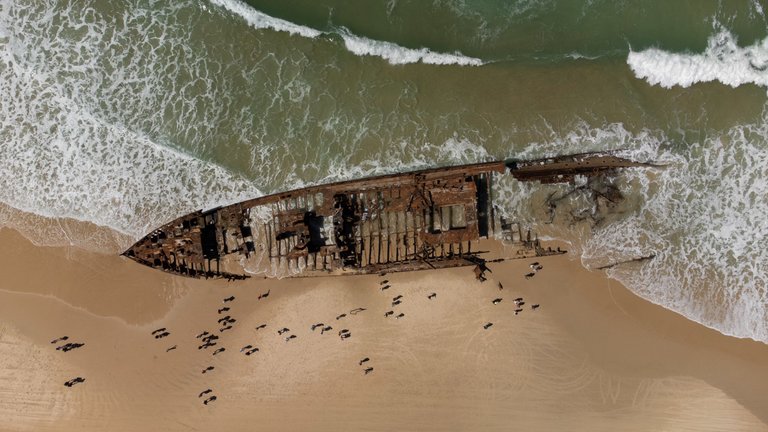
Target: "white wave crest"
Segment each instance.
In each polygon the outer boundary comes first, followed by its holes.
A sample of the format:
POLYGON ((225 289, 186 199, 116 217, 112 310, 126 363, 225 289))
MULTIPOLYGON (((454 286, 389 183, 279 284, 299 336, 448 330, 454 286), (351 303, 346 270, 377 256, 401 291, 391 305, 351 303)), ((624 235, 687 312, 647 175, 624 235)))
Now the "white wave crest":
POLYGON ((715 81, 734 87, 750 83, 768 88, 768 38, 747 47, 738 46, 736 38, 728 30, 723 30, 709 38, 707 47, 703 54, 672 53, 656 48, 652 48, 637 52, 629 52, 627 63, 638 78, 644 79, 653 85, 669 88, 675 86, 688 87, 695 83, 715 81))
POLYGON ((314 38, 321 35, 322 32, 312 28, 295 24, 288 21, 273 17, 256 10, 239 0, 209 0, 213 4, 222 7, 243 18, 252 27, 258 29, 269 29, 279 31, 287 32, 293 35, 297 35, 309 38, 314 38))
MULTIPOLYGON (((343 39, 345 48, 350 52, 359 56, 373 56, 382 58, 392 65, 412 64, 420 62, 425 64, 444 65, 479 66, 484 63, 481 59, 465 56, 460 53, 444 53, 434 52, 427 48, 411 49, 390 42, 374 40, 352 34, 346 28, 341 28, 338 33, 343 39)), ((212 4, 219 6, 241 17, 252 27, 258 29, 271 29, 309 38, 314 38, 321 36, 324 32, 267 15, 253 8, 239 0, 209 0, 212 4)))
POLYGON ((434 52, 426 48, 415 49, 405 48, 390 42, 373 40, 351 34, 346 29, 342 29, 341 35, 344 41, 345 47, 351 52, 360 56, 375 56, 383 58, 393 65, 407 64, 421 62, 426 64, 445 65, 479 66, 483 64, 483 61, 477 58, 468 57, 458 53, 451 54, 434 52))

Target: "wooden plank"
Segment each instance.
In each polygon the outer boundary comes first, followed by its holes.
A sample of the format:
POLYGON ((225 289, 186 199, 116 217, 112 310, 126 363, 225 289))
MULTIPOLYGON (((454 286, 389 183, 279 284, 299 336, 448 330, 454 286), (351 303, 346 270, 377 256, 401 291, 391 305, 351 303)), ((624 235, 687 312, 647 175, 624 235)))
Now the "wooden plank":
POLYGON ((382 245, 383 259, 382 263, 387 263, 391 260, 389 259, 390 249, 390 244, 389 237, 390 233, 389 224, 389 213, 383 210, 382 215, 382 224, 383 226, 381 239, 384 244, 382 245))
POLYGON ((370 228, 369 225, 369 221, 361 221, 359 225, 361 232, 361 247, 360 266, 365 267, 367 264, 367 253, 369 245, 368 244, 368 236, 370 228))
POLYGON ((396 262, 397 250, 397 218, 396 213, 392 212, 388 212, 388 219, 387 217, 388 225, 388 260, 391 262, 396 262))
POLYGON ((382 252, 382 246, 383 238, 382 240, 383 224, 383 213, 381 209, 381 202, 382 196, 381 192, 377 192, 376 205, 376 211, 378 222, 378 227, 377 250, 377 264, 381 264, 382 262, 381 256, 382 252))
POLYGON ((373 229, 372 224, 372 213, 370 201, 367 193, 363 192, 362 194, 363 200, 364 210, 367 214, 367 219, 365 223, 367 227, 367 265, 371 265, 373 262, 373 256, 372 233, 373 229))
POLYGON ((270 257, 271 259, 272 253, 272 240, 269 231, 268 225, 269 224, 265 223, 263 224, 264 234, 267 241, 267 247, 268 245, 267 251, 268 257, 270 257))
POLYGON ((400 227, 400 240, 398 245, 400 252, 400 260, 405 260, 407 256, 408 232, 409 232, 406 213, 405 211, 398 212, 398 224, 400 227))

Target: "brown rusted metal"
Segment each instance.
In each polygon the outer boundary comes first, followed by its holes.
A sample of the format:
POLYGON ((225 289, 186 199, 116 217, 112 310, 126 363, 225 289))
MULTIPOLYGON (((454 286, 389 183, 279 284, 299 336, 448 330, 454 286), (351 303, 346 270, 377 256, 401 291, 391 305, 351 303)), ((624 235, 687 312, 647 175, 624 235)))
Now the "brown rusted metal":
MULTIPOLYGON (((275 194, 205 211, 198 211, 172 221, 153 231, 130 247, 123 255, 148 266, 176 274, 191 277, 242 279, 248 277, 246 270, 270 273, 282 276, 312 276, 334 274, 362 274, 386 271, 407 271, 482 264, 484 252, 472 249, 472 242, 511 228, 495 215, 491 204, 493 175, 501 175, 508 171, 520 181, 569 182, 577 175, 590 176, 613 169, 642 165, 637 163, 605 154, 584 154, 531 161, 500 161, 432 169, 315 186, 275 194)), ((512 235, 519 247, 517 258, 563 253, 543 249, 537 240, 531 240, 529 232, 524 240, 518 226, 519 236, 512 235)))

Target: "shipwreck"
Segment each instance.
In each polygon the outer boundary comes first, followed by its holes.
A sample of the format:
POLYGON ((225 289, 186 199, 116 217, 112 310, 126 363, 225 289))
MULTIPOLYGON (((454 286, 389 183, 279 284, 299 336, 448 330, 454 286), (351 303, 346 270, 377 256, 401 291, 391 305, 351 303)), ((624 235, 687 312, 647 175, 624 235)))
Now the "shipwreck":
POLYGON ((519 181, 572 182, 576 176, 595 176, 623 168, 646 165, 609 154, 590 153, 524 161, 510 160, 437 168, 320 185, 278 193, 204 211, 200 210, 178 218, 152 231, 125 251, 123 255, 141 264, 173 274, 196 278, 246 279, 255 273, 283 277, 364 274, 420 270, 464 266, 484 266, 484 262, 497 259, 479 248, 480 239, 502 236, 517 248, 513 258, 529 258, 565 252, 542 247, 535 235, 499 217, 492 204, 495 175, 512 175, 519 181))

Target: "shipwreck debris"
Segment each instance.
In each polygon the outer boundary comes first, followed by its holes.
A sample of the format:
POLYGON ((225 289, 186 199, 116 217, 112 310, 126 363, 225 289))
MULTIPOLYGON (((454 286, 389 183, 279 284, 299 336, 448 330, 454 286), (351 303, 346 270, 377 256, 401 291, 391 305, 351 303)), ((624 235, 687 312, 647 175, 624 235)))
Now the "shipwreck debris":
POLYGON ((622 264, 641 262, 653 259, 657 256, 653 253, 651 254, 631 259, 620 261, 597 267, 597 270, 604 270, 609 269, 622 264))
POLYGON ((519 225, 506 222, 497 214, 492 204, 494 176, 510 174, 520 181, 535 181, 547 183, 573 182, 577 175, 589 177, 623 168, 646 165, 607 154, 582 154, 527 161, 506 160, 432 169, 321 185, 275 194, 205 211, 198 211, 178 218, 153 231, 125 251, 123 255, 139 263, 174 274, 191 277, 241 280, 249 277, 245 271, 251 258, 267 270, 282 266, 292 270, 283 276, 303 276, 373 274, 464 266, 475 266, 478 279, 483 280, 487 262, 494 262, 478 246, 478 240, 501 234, 518 246, 517 258, 528 258, 565 253, 559 249, 543 248, 530 230, 524 238, 519 225))

